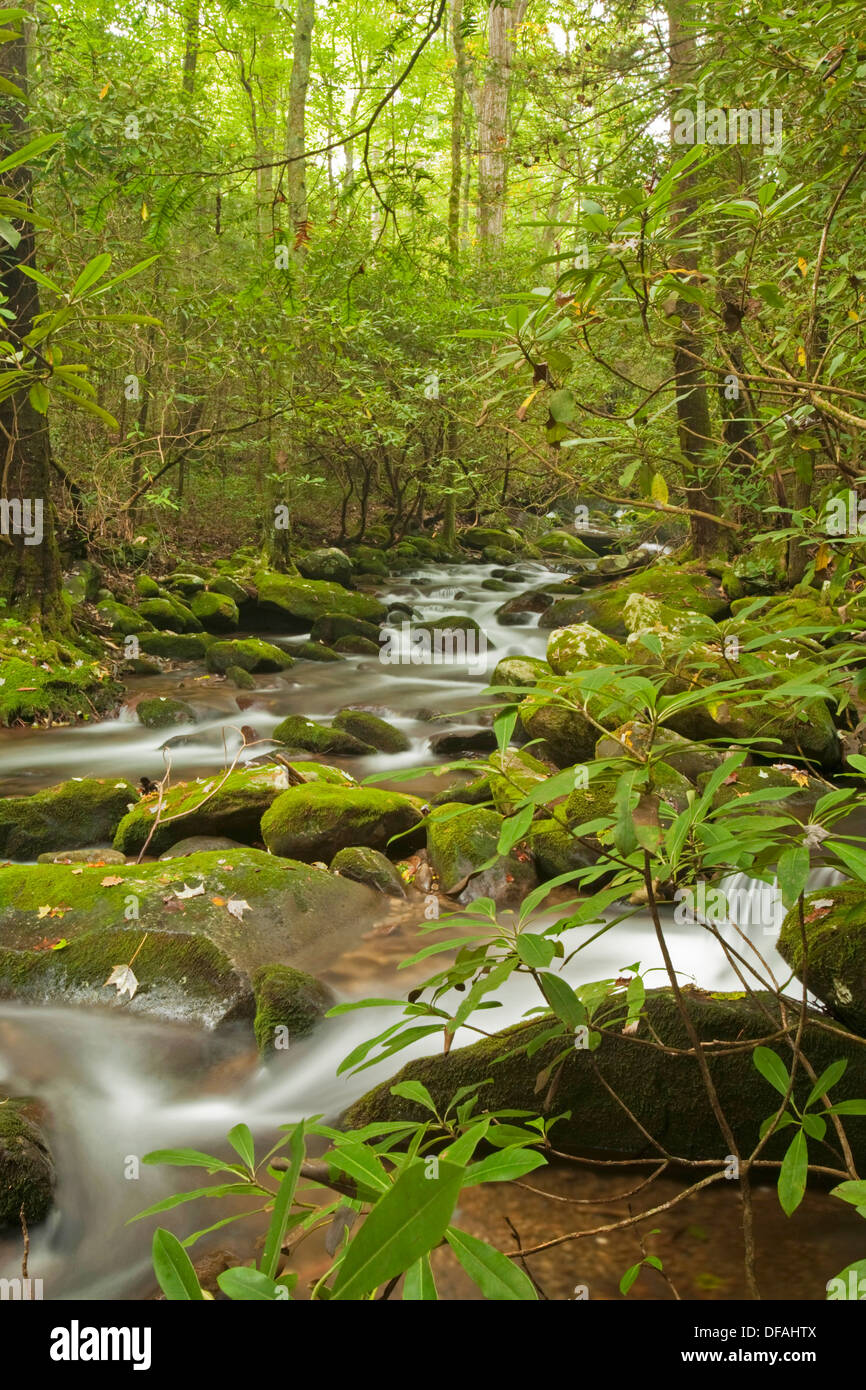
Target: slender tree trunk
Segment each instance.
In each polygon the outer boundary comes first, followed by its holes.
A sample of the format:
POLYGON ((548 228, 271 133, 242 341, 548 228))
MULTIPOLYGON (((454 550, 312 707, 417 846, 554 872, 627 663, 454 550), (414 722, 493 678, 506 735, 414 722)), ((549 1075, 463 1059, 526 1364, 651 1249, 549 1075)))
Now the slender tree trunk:
POLYGON ((449 191, 448 222, 449 254, 455 265, 459 256, 459 233, 462 174, 462 149, 464 114, 464 103, 466 88, 466 65, 465 46, 461 29, 463 9, 463 0, 453 0, 451 19, 451 30, 455 59, 451 122, 451 178, 449 191))
MULTIPOLYGON (((51 449, 47 417, 32 405, 28 391, 18 393, 0 403, 0 598, 26 620, 39 620, 48 628, 65 626, 65 611, 61 597, 61 573, 50 487, 51 449)), ((0 283, 6 299, 7 332, 18 345, 29 333, 39 309, 38 286, 23 273, 22 266, 35 267, 35 244, 32 223, 16 223, 21 238, 15 248, 4 242, 0 248, 0 283)), ((6 92, 0 94, 0 158, 7 158, 29 140, 25 103, 6 92)), ((0 45, 0 77, 26 93, 26 45, 19 18, 3 25, 0 8, 0 26, 16 30, 17 37, 0 45)), ((3 178, 19 200, 30 205, 33 184, 28 166, 20 166, 3 178)))
POLYGON ((529 0, 518 0, 514 6, 505 6, 493 0, 488 11, 488 52, 485 79, 473 98, 477 113, 479 152, 478 218, 479 236, 483 248, 491 249, 501 244, 504 232, 508 133, 508 102, 512 62, 514 53, 514 31, 521 22, 529 0))
POLYGON ((298 0, 293 39, 293 60, 289 91, 287 143, 287 157, 293 161, 288 165, 287 175, 289 212, 294 233, 293 259, 298 268, 302 265, 306 252, 309 234, 305 149, 306 102, 310 78, 312 35, 315 18, 314 0, 298 0))
MULTIPOLYGON (((676 307, 679 325, 674 338, 673 365, 680 450, 687 461, 686 479, 688 506, 716 516, 719 510, 715 482, 712 478, 712 427, 706 383, 696 361, 702 350, 698 305, 679 300, 676 307)), ((671 145, 673 150, 674 113, 681 90, 693 76, 697 65, 697 55, 694 31, 694 9, 688 0, 668 0, 671 103, 671 145)), ((722 549, 726 542, 723 530, 704 517, 691 516, 691 540, 696 557, 706 558, 722 549)), ((696 177, 687 174, 679 180, 678 190, 671 204, 671 225, 673 230, 686 221, 690 226, 697 210, 696 177)), ((697 253, 679 249, 672 258, 672 268, 693 273, 697 271, 697 253)))
POLYGON ((186 0, 184 11, 185 33, 185 47, 182 74, 182 90, 191 97, 194 91, 196 70, 200 38, 200 29, 199 6, 198 0, 186 0))

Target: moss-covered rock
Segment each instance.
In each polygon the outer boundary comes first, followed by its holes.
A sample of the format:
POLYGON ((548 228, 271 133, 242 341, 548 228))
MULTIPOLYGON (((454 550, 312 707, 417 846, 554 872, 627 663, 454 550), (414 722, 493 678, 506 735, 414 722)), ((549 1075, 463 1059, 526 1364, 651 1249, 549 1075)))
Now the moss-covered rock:
POLYGON ((255 679, 248 671, 238 665, 233 665, 228 668, 226 672, 226 677, 236 688, 246 690, 255 688, 255 679))
POLYGON ((471 805, 482 805, 490 802, 492 798, 489 776, 485 774, 465 783, 456 783, 435 794, 430 800, 430 806, 435 807, 442 806, 452 803, 459 803, 471 805))
POLYGON ((38 1107, 30 1099, 0 1096, 0 1227, 20 1227, 22 1213, 29 1228, 44 1219, 52 1205, 55 1180, 54 1163, 46 1139, 38 1122, 38 1107))
POLYGON ((823 888, 806 896, 804 904, 805 947, 798 908, 792 909, 783 922, 778 943, 778 951, 798 977, 838 1020, 862 1036, 866 1036, 866 889, 861 883, 846 883, 828 888, 823 888))
POLYGON ((489 780, 491 795, 497 812, 505 816, 511 815, 526 795, 551 775, 550 769, 528 752, 514 749, 507 749, 504 753, 497 751, 491 754, 489 761, 491 769, 489 780))
POLYGON ((378 643, 362 636, 356 635, 347 635, 337 639, 334 645, 334 651, 341 655, 356 655, 370 657, 379 657, 380 649, 378 643))
POLYGON ((98 617, 115 632, 125 636, 154 630, 150 621, 139 612, 124 604, 114 600, 105 600, 98 603, 97 610, 98 617))
MULTIPOLYGON (((575 694, 569 703, 560 702, 568 698, 568 689, 563 687, 550 688, 549 692, 529 695, 519 705, 520 722, 530 738, 542 740, 541 750, 562 768, 593 759, 595 744, 598 734, 597 726, 578 706, 579 694, 575 694)), ((604 712, 596 716, 598 721, 613 728, 627 716, 628 708, 610 699, 604 699, 604 712)))
POLYGON ((208 591, 217 594, 230 598, 239 610, 251 602, 251 595, 244 587, 229 575, 224 575, 208 583, 208 591))
POLYGON ((380 630, 376 624, 340 613, 334 614, 329 613, 317 618, 311 629, 311 639, 329 645, 346 636, 360 636, 378 644, 380 630))
POLYGON ((511 596, 496 611, 496 617, 502 625, 518 625, 531 623, 532 615, 544 613, 554 603, 554 594, 545 590, 532 590, 511 596))
POLYGON ((264 1055, 272 1050, 283 1051, 291 1040, 309 1035, 319 1020, 335 1002, 330 990, 319 979, 289 966, 275 965, 264 967, 255 973, 252 980, 256 1006, 254 1032, 260 1052, 264 1055))
MULTIPOLYGON (((508 689, 533 689, 544 677, 552 675, 552 669, 545 660, 521 655, 503 657, 495 667, 490 682, 491 686, 500 686, 508 689)), ((504 693, 501 698, 508 698, 508 694, 504 693)))
POLYGON ((145 728, 160 729, 179 724, 191 724, 196 722, 196 714, 192 707, 183 701, 164 696, 141 700, 136 707, 136 714, 139 721, 145 728))
MULTIPOLYGON (((587 866, 597 862, 600 846, 588 847, 570 833, 560 821, 554 818, 544 818, 533 823, 529 832, 529 844, 540 880, 544 881, 587 866)), ((594 887, 600 886, 596 880, 594 887)))
MULTIPOLYGON (((554 1147, 573 1154, 642 1157, 657 1154, 649 1135, 669 1154, 685 1160, 726 1159, 729 1150, 703 1086, 695 1057, 681 1054, 692 1046, 671 990, 656 989, 647 993, 645 1012, 634 1035, 623 1034, 624 1006, 611 1018, 598 1050, 568 1049, 555 1092, 555 1113, 564 1114, 551 1131, 554 1147), (655 1039, 674 1051, 667 1052, 646 1044, 655 1039)), ((440 1111, 448 1106, 460 1087, 481 1085, 478 1113, 518 1109, 539 1115, 544 1103, 538 1075, 562 1054, 562 1039, 550 1041, 527 1057, 526 1046, 550 1025, 548 1020, 523 1023, 473 1045, 409 1063, 398 1075, 366 1094, 343 1117, 350 1128, 385 1120, 422 1120, 426 1113, 415 1102, 390 1094, 394 1082, 416 1080, 426 1085, 440 1111)), ((760 1125, 777 1107, 778 1097, 753 1065, 751 1049, 742 1047, 743 1040, 763 1040, 782 1024, 779 1005, 772 995, 713 995, 687 987, 682 996, 698 1036, 712 1046, 705 1048, 710 1075, 740 1151, 749 1154, 758 1142, 760 1125)), ((866 1092, 866 1049, 821 1029, 818 1015, 810 1013, 802 1043, 816 1074, 842 1055, 849 1059, 848 1070, 832 1091, 834 1099, 861 1098, 866 1092)), ((866 1118, 850 1117, 845 1122, 857 1164, 866 1160, 866 1118)), ((770 1139, 761 1157, 779 1160, 791 1138, 784 1128, 770 1139)), ((799 1067, 793 1097, 802 1105, 813 1083, 799 1067)), ((810 1140, 812 1161, 838 1164, 830 1149, 810 1140)), ((790 1067, 790 1048, 776 1038, 767 1044, 790 1067)), ((787 1024, 795 1032, 800 1004, 790 1001, 787 1024)))
POLYGON ((239 623, 239 610, 233 599, 223 594, 209 591, 198 593, 191 601, 191 611, 206 631, 213 633, 227 632, 236 629, 239 623))
POLYGON ((159 596, 160 588, 156 581, 150 576, 146 574, 138 574, 134 580, 134 588, 137 595, 142 598, 153 598, 159 596))
POLYGON ((144 600, 139 606, 139 614, 145 618, 158 630, 180 633, 193 633, 203 631, 203 626, 188 607, 176 599, 157 598, 144 600))
POLYGON ((205 589, 205 576, 192 569, 185 571, 179 571, 172 574, 165 580, 165 587, 173 593, 179 593, 187 599, 191 599, 205 589))
POLYGON ((470 549, 482 551, 491 546, 510 553, 520 547, 520 540, 506 530, 484 527, 475 527, 460 532, 458 539, 460 544, 470 549))
POLYGON ((284 575, 268 570, 258 570, 254 578, 258 596, 257 613, 264 621, 275 622, 282 626, 289 622, 297 631, 307 629, 314 620, 326 614, 338 612, 375 623, 383 621, 387 611, 381 602, 371 596, 350 591, 339 584, 284 575))
POLYGON ((97 596, 101 582, 101 574, 99 568, 92 562, 85 558, 75 563, 63 577, 63 590, 73 605, 93 602, 97 596))
POLYGON ((136 788, 124 779, 103 779, 88 778, 70 780, 29 796, 0 798, 0 858, 29 859, 50 851, 73 850, 110 841, 130 802, 136 802, 138 795, 136 788))
MULTIPOLYGON (((715 793, 712 803, 714 807, 728 805, 752 793, 770 789, 786 790, 789 794, 784 800, 760 801, 751 803, 743 809, 750 815, 763 813, 771 816, 790 814, 807 821, 817 801, 827 792, 826 784, 793 766, 740 766, 715 793)), ((702 793, 709 779, 710 772, 702 772, 697 779, 698 788, 702 793)))
POLYGON ((253 1022, 254 1004, 251 976, 264 965, 288 965, 303 969, 312 958, 338 957, 373 918, 377 896, 358 883, 252 849, 197 854, 172 861, 115 866, 108 886, 105 867, 46 865, 0 867, 0 998, 90 1006, 100 1005, 213 1027, 240 1019, 253 1022), (117 965, 129 961, 138 949, 133 969, 139 985, 131 1000, 104 983, 117 965), (60 950, 37 949, 48 927, 37 911, 46 902, 56 911, 49 930, 68 941, 60 950))
POLYGON ((299 555, 296 561, 297 569, 304 578, 319 581, 330 581, 347 586, 351 580, 354 564, 345 552, 335 547, 316 549, 299 555))
POLYGON ((515 907, 537 882, 532 860, 523 846, 518 846, 506 856, 497 856, 497 846, 504 817, 492 810, 451 802, 439 807, 427 819, 427 848, 429 861, 439 881, 441 891, 466 904, 478 897, 489 897, 501 907, 515 907))
POLYGON ((633 754, 645 759, 651 749, 654 754, 662 752, 666 763, 691 781, 695 781, 703 774, 709 774, 729 756, 727 750, 714 748, 689 740, 672 730, 662 727, 653 731, 650 725, 631 719, 597 741, 595 752, 598 759, 610 759, 633 754))
POLYGON ((280 647, 257 638, 213 641, 208 647, 206 660, 207 670, 216 673, 227 673, 230 667, 239 667, 248 672, 263 673, 274 673, 289 669, 294 663, 294 657, 280 647))
POLYGON ((660 600, 669 605, 718 619, 727 612, 727 600, 718 582, 694 565, 686 565, 669 562, 651 566, 625 578, 567 599, 558 600, 542 614, 538 625, 547 630, 584 622, 619 640, 626 639, 625 604, 629 597, 636 593, 660 600))
POLYGON ((68 850, 43 852, 37 856, 37 863, 93 864, 108 865, 126 862, 125 856, 105 845, 101 846, 68 850))
POLYGON ((594 667, 625 665, 627 660, 625 649, 620 644, 588 624, 584 623, 555 630, 549 640, 547 650, 547 661, 551 669, 559 675, 594 667))
POLYGON ((290 715, 279 723, 273 731, 272 738, 290 747, 325 755, 365 755, 375 751, 372 745, 365 743, 341 727, 333 728, 296 715, 290 715))
POLYGON ((410 748, 410 742, 404 733, 383 719, 367 711, 350 709, 342 709, 333 718, 334 727, 344 730, 362 742, 382 752, 393 753, 403 752, 410 748))
POLYGON ((422 824, 423 816, 417 798, 373 788, 341 787, 316 782, 289 789, 277 798, 262 818, 261 831, 264 842, 271 853, 311 862, 330 862, 338 850, 351 846, 364 846, 403 855, 418 839, 406 834, 422 824), (391 839, 400 836, 391 846, 391 839))
POLYGON ((352 846, 340 850, 333 858, 329 867, 331 872, 364 884, 383 894, 399 898, 406 898, 406 886, 400 874, 388 858, 378 850, 360 846, 352 846))
POLYGON ((176 661, 198 661, 203 660, 213 639, 208 635, 190 634, 186 635, 163 632, 151 632, 142 634, 139 640, 140 649, 150 655, 176 661))
MULTIPOLYGON (((165 793, 157 827, 148 845, 148 854, 158 855, 182 838, 194 835, 220 835, 245 843, 261 843, 259 827, 262 815, 288 783, 286 769, 270 765, 232 772, 227 777, 220 773, 191 782, 177 784, 165 793)), ((140 800, 118 825, 114 839, 114 848, 128 856, 141 853, 153 827, 159 803, 159 793, 152 793, 140 800)))
POLYGON ((431 633, 449 630, 461 632, 471 632, 477 634, 482 632, 476 620, 466 615, 454 614, 414 624, 414 631, 431 633))
POLYGON ((586 543, 570 532, 563 530, 552 530, 539 538, 537 542, 538 548, 547 554, 564 555, 570 558, 593 560, 597 558, 595 553, 586 543))
POLYGON ((293 657, 297 659, 324 662, 333 662, 345 660, 345 656, 329 647, 321 643, 309 641, 292 645, 291 650, 293 657))

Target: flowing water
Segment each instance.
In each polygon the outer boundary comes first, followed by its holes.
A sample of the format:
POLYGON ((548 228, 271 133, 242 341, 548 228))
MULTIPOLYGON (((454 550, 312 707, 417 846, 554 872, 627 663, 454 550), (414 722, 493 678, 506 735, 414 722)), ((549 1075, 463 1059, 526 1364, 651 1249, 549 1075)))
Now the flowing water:
MULTIPOLYGON (((125 1225, 132 1214, 169 1193, 199 1184, 200 1171, 139 1166, 150 1149, 179 1146, 224 1152, 223 1136, 235 1124, 246 1121, 262 1145, 271 1143, 279 1126, 315 1114, 333 1117, 371 1086, 394 1073, 394 1059, 354 1076, 336 1076, 338 1063, 354 1046, 395 1020, 395 1010, 366 1009, 324 1021, 314 1035, 262 1064, 250 1047, 249 1031, 213 1034, 107 1011, 0 1005, 0 1092, 36 1095, 46 1106, 48 1135, 57 1163, 58 1187, 55 1211, 31 1237, 30 1274, 43 1279, 46 1298, 137 1298, 153 1289, 149 1251, 154 1220, 125 1225)), ((130 695, 178 692, 203 716, 201 722, 170 737, 173 777, 202 775, 222 768, 241 740, 227 725, 253 724, 262 738, 289 712, 325 718, 346 704, 373 706, 409 735, 412 749, 405 753, 342 761, 359 778, 442 762, 428 750, 431 731, 480 723, 481 693, 497 660, 509 653, 543 656, 547 637, 531 614, 520 627, 499 624, 494 613, 508 595, 481 588, 490 566, 435 566, 395 583, 385 597, 428 619, 461 612, 474 617, 488 636, 489 650, 460 666, 385 665, 376 659, 353 657, 338 664, 300 662, 283 676, 266 678, 239 698, 228 685, 185 672, 140 681, 130 695), (434 714, 445 715, 450 723, 430 723, 434 714)), ((73 776, 160 776, 166 733, 147 731, 128 710, 93 727, 6 733, 0 746, 0 791, 21 793, 73 776)), ((412 922, 370 940, 322 972, 339 998, 406 996, 407 980, 395 967, 413 948, 412 922)), ((564 972, 572 984, 614 976, 638 962, 651 985, 666 980, 651 921, 637 908, 630 917, 577 952, 564 972)), ((789 972, 772 947, 780 913, 777 893, 737 875, 727 885, 736 892, 737 922, 719 929, 757 979, 785 982, 789 972)), ((709 989, 739 989, 743 983, 708 930, 663 908, 667 942, 680 977, 709 989)), ((484 1022, 498 1028, 516 1021, 540 1001, 530 978, 516 975, 498 996, 502 1006, 484 1022)), ((15 1232, 0 1243, 0 1277, 18 1273, 21 1243, 15 1232)), ((512 593, 561 575, 527 564, 512 593)), ((184 1229, 208 1225, 224 1213, 203 1202, 184 1229)), ((398 1057, 397 1065, 436 1047, 419 1043, 398 1057)), ((429 774, 401 786, 419 789, 436 785, 429 774)), ((179 1232, 187 1207, 165 1218, 179 1232)), ((832 880, 821 870, 813 886, 832 880)), ((463 1032, 455 1045, 474 1040, 463 1032)))

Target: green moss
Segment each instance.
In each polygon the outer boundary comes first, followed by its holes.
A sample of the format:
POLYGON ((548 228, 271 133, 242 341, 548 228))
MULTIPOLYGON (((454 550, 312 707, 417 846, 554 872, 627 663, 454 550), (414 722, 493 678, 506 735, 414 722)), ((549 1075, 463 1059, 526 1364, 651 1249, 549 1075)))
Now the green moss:
POLYGON ((430 803, 432 807, 444 806, 450 803, 458 803, 472 805, 478 805, 489 803, 492 798, 489 776, 484 775, 465 783, 458 782, 445 788, 430 799, 430 803))
MULTIPOLYGON (((546 818, 532 823, 529 834, 530 849, 542 880, 547 880, 589 865, 595 862, 598 856, 598 850, 588 848, 570 834, 558 819, 546 818)), ((597 880, 594 886, 598 887, 597 880)))
POLYGON ((507 552, 512 552, 518 548, 519 542, 508 532, 500 529, 478 527, 462 531, 458 538, 460 544, 468 548, 480 551, 492 546, 507 552))
POLYGON ((44 637, 38 627, 26 625, 7 617, 0 622, 0 724, 86 720, 111 710, 122 694, 122 686, 112 679, 106 666, 102 663, 104 648, 99 640, 79 635, 73 640, 60 641, 44 637))
POLYGON ((727 601, 718 584, 697 566, 668 562, 651 566, 625 578, 570 598, 558 600, 542 614, 538 626, 548 629, 584 622, 622 641, 626 638, 625 607, 627 599, 635 593, 658 599, 671 606, 718 619, 727 612, 727 601))
POLYGON ((267 570, 258 570, 255 576, 255 583, 258 594, 258 609, 263 616, 270 615, 281 622, 288 618, 301 628, 307 627, 317 618, 329 613, 339 612, 358 618, 375 622, 383 621, 387 613, 385 606, 375 598, 347 590, 337 583, 304 579, 283 575, 267 570))
POLYGON ((206 662, 208 671, 224 674, 231 667, 236 666, 250 672, 266 673, 287 670, 294 664, 294 658, 280 647, 257 638, 214 641, 208 648, 206 662))
POLYGON ((153 598, 159 596, 159 586, 153 578, 145 574, 140 574, 135 577, 134 583, 134 587, 136 594, 143 598, 153 598))
POLYGON ((196 714, 192 707, 185 702, 167 697, 155 697, 141 700, 136 707, 136 714, 139 721, 146 728, 159 729, 181 724, 191 724, 196 722, 196 714))
POLYGON ((101 577, 99 568, 89 560, 84 559, 77 562, 63 577, 63 590, 73 604, 78 605, 89 602, 93 602, 97 595, 100 587, 101 577))
POLYGON ((205 588, 205 578, 203 574, 191 571, 187 572, 176 572, 169 576, 165 582, 168 589, 181 594, 190 599, 205 588))
POLYGON ((437 876, 442 891, 447 894, 459 889, 466 879, 480 870, 496 853, 503 817, 496 811, 479 807, 468 807, 461 803, 447 802, 427 818, 427 849, 430 862, 437 876))
POLYGON ((518 655, 502 658, 496 665, 490 682, 491 686, 502 686, 508 688, 534 688, 539 681, 552 674, 551 668, 546 661, 526 656, 518 655))
POLYGON ((627 658, 625 648, 587 623, 554 630, 549 640, 547 650, 547 660, 551 669, 556 673, 562 675, 575 671, 601 666, 614 666, 626 664, 627 658))
POLYGON ((348 846, 365 846, 401 854, 414 842, 403 834, 420 825, 423 819, 417 799, 396 793, 370 788, 333 786, 323 783, 310 783, 302 787, 293 787, 278 797, 262 818, 261 831, 266 846, 273 853, 310 862, 329 862, 337 851, 348 846), (399 835, 393 847, 389 841, 399 835))
POLYGON ((233 599, 225 595, 213 592, 203 592, 196 595, 191 602, 191 611, 207 631, 214 633, 230 631, 237 628, 239 621, 239 610, 233 599))
POLYGON ((333 729, 302 717, 293 715, 280 722, 273 731, 272 738, 289 746, 320 754, 343 755, 363 755, 375 751, 372 747, 340 728, 333 729))
POLYGON ((162 632, 144 633, 139 639, 140 649, 150 655, 177 661, 196 661, 204 659, 213 639, 209 636, 193 634, 184 635, 162 632))
POLYGON ((411 745, 407 736, 383 719, 369 712, 359 710, 345 709, 340 711, 334 716, 333 725, 346 731, 362 742, 383 752, 396 753, 408 750, 411 745))
MULTIPOLYGON (((220 773, 188 783, 178 783, 165 794, 159 823, 148 845, 148 854, 157 855, 168 849, 178 840, 196 835, 218 835, 249 843, 260 842, 259 823, 264 812, 286 784, 286 771, 273 765, 233 772, 226 778, 220 773)), ((127 855, 138 854, 143 848, 153 827, 159 799, 157 792, 141 799, 119 824, 114 839, 114 848, 127 855)))
POLYGON ((798 977, 817 998, 821 1000, 835 1017, 862 1036, 866 1036, 866 890, 862 884, 848 883, 816 891, 804 900, 805 949, 798 907, 790 911, 783 922, 778 943, 779 952, 798 977))
POLYGON ((292 653, 295 658, 303 660, 310 660, 324 662, 331 662, 345 660, 344 656, 323 644, 315 642, 304 642, 292 646, 292 653))
POLYGON ((506 816, 513 814, 522 799, 551 775, 550 769, 529 753, 509 748, 503 753, 498 751, 492 754, 489 760, 492 770, 489 777, 491 795, 497 811, 506 816))
POLYGON ((22 1211, 28 1226, 34 1226, 44 1219, 53 1204, 54 1164, 45 1138, 34 1117, 35 1106, 26 1099, 0 1096, 0 1228, 7 1226, 17 1228, 19 1232, 22 1211))
POLYGON ((594 560, 597 558, 595 552, 576 536, 569 532, 562 530, 554 530, 540 537, 537 542, 539 549, 546 553, 563 554, 571 558, 594 560))
POLYGON ((347 635, 337 639, 334 645, 335 652, 339 654, 351 654, 370 657, 378 657, 380 650, 379 644, 363 636, 353 635, 347 635))
POLYGON ((329 868, 331 872, 364 884, 381 893, 404 899, 406 895, 405 885, 398 871, 385 855, 378 850, 360 846, 352 846, 340 850, 331 861, 329 868))
MULTIPOLYGON (((552 696, 557 692, 552 690, 549 694, 530 695, 519 704, 519 719, 530 738, 543 740, 542 749, 561 767, 587 762, 593 758, 597 731, 595 724, 578 708, 553 702, 552 696)), ((612 723, 616 720, 616 707, 610 709, 606 718, 612 723)), ((561 686, 556 689, 567 696, 567 687, 561 686)), ((623 706, 622 715, 627 712, 623 706)))
POLYGON ((125 635, 135 634, 153 630, 151 623, 138 612, 124 604, 113 600, 104 600, 97 605, 98 618, 111 627, 112 631, 125 635))
POLYGON ((256 684, 254 677, 250 673, 240 666, 235 665, 229 667, 226 672, 227 679, 231 681, 234 686, 239 689, 254 689, 256 684))
POLYGON ((243 586, 230 576, 224 575, 209 583, 208 588, 209 592, 223 595, 231 599, 239 609, 251 601, 251 596, 243 586))
POLYGON ((333 1004, 333 995, 321 981, 308 974, 286 966, 268 966, 257 972, 253 979, 256 1007, 254 1030, 260 1052, 264 1054, 273 1049, 282 1050, 291 1039, 303 1037, 312 1032, 317 1022, 333 1004))
POLYGON ((186 605, 175 599, 156 598, 144 600, 139 606, 139 613, 157 629, 183 633, 202 632, 203 625, 186 605))
POLYGON ((121 818, 126 814, 128 803, 136 801, 138 794, 132 784, 123 779, 87 779, 70 780, 29 796, 0 798, 0 856, 27 860, 50 851, 71 850, 110 841, 121 818))
MULTIPOLYGON (((808 777, 801 769, 752 766, 742 766, 733 773, 726 783, 719 787, 713 797, 713 806, 717 807, 733 803, 747 794, 767 789, 785 789, 791 794, 784 800, 753 803, 744 808, 744 813, 770 815, 789 814, 807 819, 818 800, 824 795, 827 786, 816 778, 808 777)), ((711 774, 705 771, 697 779, 698 788, 702 793, 711 774)), ((732 828, 735 822, 729 821, 732 828)))
POLYGON ((345 586, 351 581, 353 563, 345 552, 335 547, 314 550, 300 555, 296 559, 297 569, 304 578, 316 581, 331 581, 345 586))

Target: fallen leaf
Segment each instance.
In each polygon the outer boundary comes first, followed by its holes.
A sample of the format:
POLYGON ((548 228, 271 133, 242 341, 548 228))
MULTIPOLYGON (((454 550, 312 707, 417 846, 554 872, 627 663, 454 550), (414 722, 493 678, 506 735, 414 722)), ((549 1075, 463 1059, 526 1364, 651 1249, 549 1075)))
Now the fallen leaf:
POLYGON ((105 982, 104 987, 115 985, 119 996, 127 992, 131 1001, 138 987, 138 981, 131 967, 127 964, 121 964, 113 967, 111 974, 105 982))
POLYGON ((124 883, 124 881, 122 877, 115 875, 107 875, 101 881, 101 886, 113 886, 124 883))
POLYGON ((50 905, 47 905, 38 907, 38 919, 40 920, 47 916, 51 911, 50 905))
POLYGON ((226 904, 226 900, 218 896, 216 896, 211 899, 213 905, 222 906, 226 904))
POLYGON ((175 893, 176 899, 187 899, 198 896, 203 895, 205 891, 203 882, 197 886, 192 888, 188 888, 184 880, 183 890, 175 893))
POLYGON ((244 911, 252 910, 250 904, 243 900, 233 899, 228 901, 226 905, 228 912, 239 920, 243 921, 243 915, 244 911))

